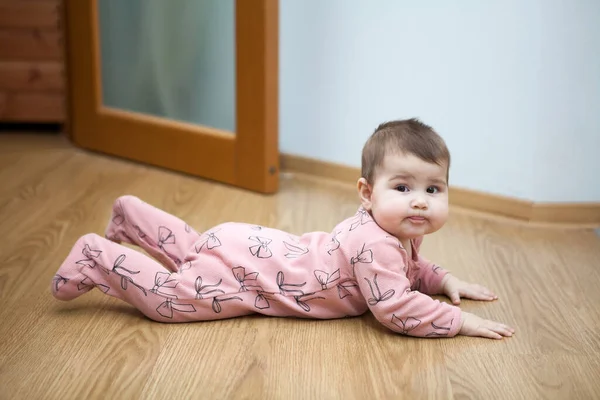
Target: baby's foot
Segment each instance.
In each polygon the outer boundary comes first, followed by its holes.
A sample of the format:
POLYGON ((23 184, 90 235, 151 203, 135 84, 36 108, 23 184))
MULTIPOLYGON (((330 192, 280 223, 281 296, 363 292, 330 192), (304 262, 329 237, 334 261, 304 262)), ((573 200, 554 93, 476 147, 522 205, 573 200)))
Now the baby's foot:
POLYGON ((79 238, 62 264, 54 276, 52 281, 51 288, 52 293, 55 298, 66 301, 71 300, 84 294, 96 286, 92 280, 82 272, 86 268, 96 268, 97 259, 101 251, 89 246, 94 242, 91 238, 98 235, 93 234, 88 234, 79 238))
POLYGON ((122 202, 125 198, 125 196, 121 196, 114 201, 112 206, 111 215, 106 227, 105 232, 105 238, 119 244, 122 242, 123 225, 125 222, 125 217, 122 205, 122 202))
MULTIPOLYGON (((127 223, 125 213, 125 209, 128 207, 133 207, 141 203, 140 199, 131 195, 125 195, 117 198, 113 203, 111 215, 105 230, 105 238, 120 245, 123 242, 131 244, 137 244, 128 236, 127 229, 127 223)), ((139 226, 133 226, 133 229, 137 231, 139 237, 144 237, 145 235, 140 230, 139 226)))

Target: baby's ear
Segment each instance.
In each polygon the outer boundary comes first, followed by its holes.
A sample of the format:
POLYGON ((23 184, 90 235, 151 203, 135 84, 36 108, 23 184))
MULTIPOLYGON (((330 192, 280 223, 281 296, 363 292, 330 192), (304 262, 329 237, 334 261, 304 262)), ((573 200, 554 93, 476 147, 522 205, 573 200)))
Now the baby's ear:
POLYGON ((371 204, 372 189, 365 178, 361 177, 357 183, 357 187, 360 200, 362 205, 365 210, 370 211, 372 203, 371 204))

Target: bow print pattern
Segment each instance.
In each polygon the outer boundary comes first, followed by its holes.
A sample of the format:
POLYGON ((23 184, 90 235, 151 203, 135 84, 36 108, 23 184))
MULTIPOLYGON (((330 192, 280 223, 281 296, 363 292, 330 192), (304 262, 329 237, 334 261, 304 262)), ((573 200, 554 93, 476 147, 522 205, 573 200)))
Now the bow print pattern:
POLYGON ((188 260, 188 261, 179 264, 178 273, 181 274, 185 271, 191 269, 192 265, 191 261, 188 260))
POLYGON ((113 216, 112 221, 114 224, 118 226, 122 224, 125 220, 121 203, 119 200, 119 205, 117 206, 113 216))
POLYGON ((395 290, 391 289, 382 294, 377 283, 377 274, 375 274, 373 278, 373 284, 372 285, 368 278, 364 278, 368 283, 373 297, 368 299, 369 305, 374 306, 381 302, 388 300, 395 294, 395 290), (375 285, 375 291, 372 286, 375 285))
POLYGON ((320 270, 316 270, 315 269, 314 274, 317 280, 321 285, 323 290, 327 290, 327 285, 339 279, 340 279, 340 271, 338 268, 337 270, 330 275, 330 274, 324 271, 320 270))
POLYGON ((199 244, 201 245, 196 244, 195 247, 196 253, 200 253, 205 246, 208 250, 212 250, 213 248, 220 247, 222 244, 219 238, 215 235, 218 230, 214 232, 208 232, 206 235, 208 236, 199 244))
POLYGON ((214 299, 213 297, 212 308, 215 313, 220 313, 222 310, 220 303, 225 301, 234 300, 238 300, 243 302, 242 298, 241 298, 237 296, 233 296, 231 297, 222 298, 214 297, 214 299))
POLYGON ((86 289, 90 287, 96 287, 104 293, 106 293, 110 290, 109 286, 102 284, 95 284, 90 278, 86 277, 77 286, 79 291, 85 290, 86 289))
POLYGON ((158 231, 158 237, 157 246, 174 261, 177 266, 180 267, 181 261, 178 257, 171 254, 165 247, 166 244, 176 244, 176 238, 172 231, 168 228, 164 226, 159 226, 158 231))
POLYGON ((62 275, 56 274, 55 274, 53 279, 54 289, 55 292, 58 292, 60 288, 66 284, 69 280, 70 279, 60 276, 62 275))
POLYGON ((351 258, 350 263, 352 267, 352 273, 354 277, 355 275, 355 264, 360 263, 372 263, 373 261, 373 255, 372 250, 368 249, 369 250, 365 250, 365 245, 367 244, 363 244, 361 251, 357 251, 357 256, 351 258))
POLYGON ((262 291, 259 290, 257 296, 255 300, 255 307, 258 309, 265 309, 270 308, 270 305, 269 300, 273 301, 277 301, 273 298, 266 295, 273 295, 276 293, 269 293, 262 291))
POLYGON ((353 219, 349 231, 351 231, 359 227, 360 226, 373 221, 367 211, 361 208, 353 219))
POLYGON ((209 288, 215 288, 219 287, 222 281, 222 279, 221 279, 215 284, 209 285, 211 284, 203 285, 202 286, 203 281, 202 277, 198 276, 195 281, 196 299, 202 299, 207 295, 215 292, 219 292, 222 294, 226 293, 223 290, 219 289, 214 289, 204 292, 204 289, 209 288))
POLYGON ((141 286, 137 284, 133 281, 131 277, 125 275, 118 270, 122 270, 130 274, 134 275, 139 273, 141 271, 133 271, 126 268, 121 265, 126 258, 126 254, 122 254, 118 256, 113 265, 112 272, 113 272, 121 277, 121 286, 123 290, 127 290, 129 283, 136 287, 143 292, 146 297, 147 295, 146 290, 141 286))
POLYGON ((97 264, 96 260, 102 252, 101 250, 92 250, 88 244, 85 244, 83 251, 82 249, 82 254, 87 258, 77 261, 76 264, 86 266, 90 268, 94 268, 97 264))
POLYGON ((327 245, 327 249, 329 250, 326 252, 330 255, 335 251, 339 249, 340 245, 340 243, 337 237, 341 232, 342 231, 336 231, 334 235, 332 236, 331 240, 327 245))
POLYGON ((432 266, 432 270, 434 274, 439 275, 438 270, 442 269, 441 268, 440 266, 433 264, 432 266))
POLYGON ((393 314, 391 321, 396 326, 401 329, 400 333, 405 335, 419 326, 421 322, 420 320, 413 317, 408 317, 404 320, 397 317, 393 314))
POLYGON ((165 244, 175 244, 176 242, 176 238, 172 231, 168 228, 163 226, 159 226, 158 231, 158 242, 157 244, 159 248, 166 252, 165 248, 164 247, 165 244))
POLYGON ((244 267, 239 266, 232 269, 232 272, 236 280, 240 283, 241 287, 239 292, 247 291, 251 288, 252 289, 257 289, 262 290, 262 287, 257 285, 247 285, 245 281, 252 281, 256 282, 259 274, 258 272, 254 272, 246 274, 244 267))
POLYGON ((298 295, 294 296, 296 302, 304 311, 309 312, 311 310, 309 304, 308 306, 308 301, 310 301, 320 299, 326 299, 323 297, 317 296, 309 298, 306 298, 306 297, 314 295, 314 293, 307 293, 309 294, 302 295, 298 295))
POLYGON ((114 264, 113 262, 113 266, 112 271, 120 275, 122 274, 118 271, 121 270, 134 275, 139 273, 141 271, 136 271, 130 270, 122 266, 122 264, 125 260, 126 259, 126 255, 125 254, 121 254, 116 258, 114 264))
POLYGON ((338 294, 340 299, 343 299, 348 296, 352 296, 351 292, 348 289, 352 287, 356 287, 359 285, 352 279, 347 279, 343 281, 342 281, 337 284, 338 294))
POLYGON ((156 310, 160 315, 166 318, 172 319, 174 310, 180 312, 194 312, 196 311, 195 307, 191 304, 181 304, 173 302, 171 298, 167 298, 164 302, 159 305, 156 310))
POLYGON ((283 242, 285 246, 289 251, 289 253, 285 254, 286 259, 287 258, 297 258, 308 253, 310 249, 303 247, 297 246, 293 244, 288 243, 284 241, 285 242, 283 242))
POLYGON ((280 294, 285 295, 288 293, 292 294, 296 293, 300 295, 304 295, 304 291, 300 289, 293 289, 298 288, 305 286, 306 282, 299 284, 285 283, 284 273, 280 270, 277 274, 276 281, 280 291, 280 294))
POLYGON ((448 336, 450 330, 454 319, 452 319, 450 323, 450 327, 446 327, 438 326, 435 323, 431 322, 431 326, 433 327, 434 331, 431 332, 426 335, 426 337, 444 337, 448 336), (444 332, 435 332, 435 330, 441 330, 444 332))
POLYGON ((162 292, 162 288, 169 288, 174 289, 179 283, 175 280, 170 278, 172 274, 165 272, 157 272, 155 276, 155 284, 150 291, 155 294, 170 298, 178 299, 176 295, 170 294, 163 291, 162 292))
POLYGON ((258 258, 268 258, 272 257, 272 253, 268 246, 273 241, 270 239, 257 236, 252 236, 248 239, 256 242, 260 243, 249 247, 250 253, 258 258))

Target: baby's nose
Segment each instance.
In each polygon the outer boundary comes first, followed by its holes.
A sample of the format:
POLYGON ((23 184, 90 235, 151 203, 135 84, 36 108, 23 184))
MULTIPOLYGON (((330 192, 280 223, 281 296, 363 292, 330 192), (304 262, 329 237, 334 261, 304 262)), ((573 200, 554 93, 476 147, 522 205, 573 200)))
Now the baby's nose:
POLYGON ((412 205, 413 208, 426 209, 427 207, 427 203, 423 198, 419 197, 418 197, 413 200, 412 205))

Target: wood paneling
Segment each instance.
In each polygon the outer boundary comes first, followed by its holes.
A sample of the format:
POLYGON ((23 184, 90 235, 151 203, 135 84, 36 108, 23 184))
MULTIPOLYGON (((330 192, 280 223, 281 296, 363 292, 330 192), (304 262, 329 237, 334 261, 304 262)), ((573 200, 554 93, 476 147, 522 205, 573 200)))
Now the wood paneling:
POLYGON ((62 14, 62 0, 0 0, 0 122, 35 123, 64 123, 66 119, 65 77, 63 64, 64 52, 61 18, 62 14))
POLYGON ((25 29, 12 29, 0 27, 0 59, 6 60, 23 61, 46 61, 48 60, 59 61, 63 59, 63 54, 61 34, 58 29, 41 29, 37 28, 25 29))
POLYGON ((579 223, 582 224, 597 223, 600 227, 600 204, 596 203, 560 203, 556 204, 550 203, 534 203, 532 209, 531 220, 537 222, 579 223))
POLYGON ((0 91, 37 91, 64 92, 64 69, 62 64, 58 62, 29 62, 7 61, 0 61, 0 91))
POLYGON ((21 121, 35 122, 58 123, 63 121, 65 116, 65 110, 64 97, 62 93, 40 92, 0 92, 0 121, 23 122, 21 121))
POLYGON ((449 193, 450 203, 456 205, 470 209, 502 215, 526 221, 531 220, 533 202, 508 197, 494 194, 487 193, 451 186, 449 193))
POLYGON ((6 28, 34 28, 43 29, 52 28, 56 29, 58 25, 60 9, 60 0, 0 0, 0 26, 6 28))

